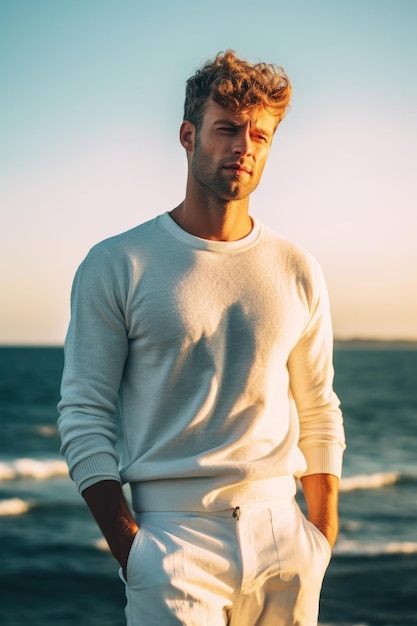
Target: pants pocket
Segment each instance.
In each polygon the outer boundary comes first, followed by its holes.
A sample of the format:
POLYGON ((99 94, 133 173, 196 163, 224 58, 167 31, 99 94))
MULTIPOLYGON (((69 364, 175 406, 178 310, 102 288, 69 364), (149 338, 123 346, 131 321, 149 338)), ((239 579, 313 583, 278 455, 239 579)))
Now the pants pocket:
POLYGON ((309 553, 310 553, 311 565, 315 570, 317 575, 322 575, 323 578, 330 561, 332 552, 329 542, 322 532, 311 522, 307 519, 301 511, 303 527, 306 535, 306 546, 309 553))
POLYGON ((325 537, 304 515, 298 504, 294 502, 292 506, 283 514, 275 516, 276 522, 275 526, 281 572, 281 577, 290 580, 299 579, 300 584, 308 584, 321 585, 322 579, 330 561, 331 553, 330 545, 325 537))
POLYGON ((331 547, 329 542, 325 536, 318 527, 317 527, 305 517, 305 520, 310 530, 316 538, 320 545, 323 549, 327 556, 329 562, 331 557, 332 552, 331 547))
POLYGON ((146 543, 146 534, 143 528, 140 528, 137 532, 132 543, 128 557, 126 569, 127 575, 127 581, 124 576, 122 568, 119 568, 119 576, 124 583, 130 585, 133 580, 139 576, 145 566, 146 560, 143 556, 143 544, 146 543))

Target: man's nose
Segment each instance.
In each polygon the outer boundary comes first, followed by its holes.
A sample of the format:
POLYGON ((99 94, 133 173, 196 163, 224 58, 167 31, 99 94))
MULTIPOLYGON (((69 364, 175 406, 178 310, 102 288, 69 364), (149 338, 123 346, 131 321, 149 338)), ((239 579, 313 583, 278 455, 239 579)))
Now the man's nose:
POLYGON ((242 128, 239 133, 235 137, 235 141, 233 147, 233 153, 241 155, 251 154, 253 150, 252 140, 250 134, 249 128, 242 128))

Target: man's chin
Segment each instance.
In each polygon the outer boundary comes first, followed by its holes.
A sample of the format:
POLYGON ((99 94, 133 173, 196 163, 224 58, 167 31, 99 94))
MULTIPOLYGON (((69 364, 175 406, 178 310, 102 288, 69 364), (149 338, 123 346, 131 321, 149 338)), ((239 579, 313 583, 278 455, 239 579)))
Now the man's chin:
POLYGON ((231 201, 236 201, 243 200, 247 199, 250 195, 254 189, 248 189, 239 184, 235 184, 225 189, 223 189, 220 195, 224 200, 231 201))

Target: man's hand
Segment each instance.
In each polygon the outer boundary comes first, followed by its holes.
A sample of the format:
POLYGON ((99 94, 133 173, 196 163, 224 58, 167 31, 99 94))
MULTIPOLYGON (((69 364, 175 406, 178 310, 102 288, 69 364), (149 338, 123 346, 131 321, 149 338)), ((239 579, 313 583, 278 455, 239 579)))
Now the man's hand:
POLYGON ((338 502, 339 480, 336 476, 329 474, 314 474, 301 478, 302 486, 308 510, 308 520, 316 526, 323 534, 327 539, 332 549, 333 549, 338 533, 339 528, 338 513, 338 502))
POLYGON ((113 555, 122 567, 123 573, 126 579, 126 567, 129 554, 134 538, 139 528, 128 506, 121 486, 119 482, 112 480, 106 480, 95 484, 82 492, 83 496, 96 521, 109 545, 111 551, 113 555))

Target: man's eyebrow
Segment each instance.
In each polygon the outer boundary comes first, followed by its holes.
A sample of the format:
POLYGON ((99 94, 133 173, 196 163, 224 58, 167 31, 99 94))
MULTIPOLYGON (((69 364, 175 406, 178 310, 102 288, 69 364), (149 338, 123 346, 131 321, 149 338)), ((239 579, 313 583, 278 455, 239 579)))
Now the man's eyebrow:
MULTIPOLYGON (((245 125, 247 121, 242 121, 242 122, 235 120, 228 119, 222 118, 218 118, 220 119, 215 119, 213 123, 214 125, 219 124, 227 125, 232 127, 236 127, 237 128, 245 125)), ((255 124, 254 123, 253 129, 266 135, 271 136, 271 133, 264 128, 255 124)))
POLYGON ((219 119, 215 119, 213 123, 216 124, 226 124, 234 127, 238 127, 242 125, 244 125, 243 124, 236 121, 229 119, 225 119, 221 118, 219 119))

